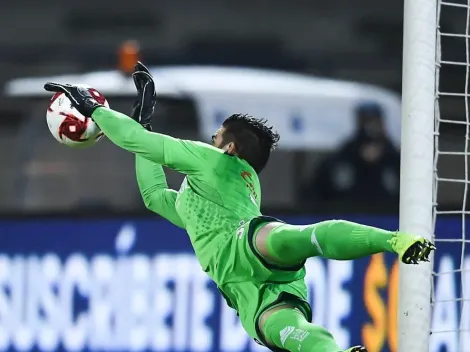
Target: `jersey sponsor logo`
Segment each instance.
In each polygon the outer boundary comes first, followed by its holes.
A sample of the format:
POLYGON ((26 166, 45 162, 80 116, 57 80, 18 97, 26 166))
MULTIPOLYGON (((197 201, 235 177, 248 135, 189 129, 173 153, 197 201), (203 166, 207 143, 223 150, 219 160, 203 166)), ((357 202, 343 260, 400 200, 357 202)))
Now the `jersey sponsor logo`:
POLYGON ((256 192, 254 184, 252 181, 252 175, 251 173, 247 171, 243 171, 241 174, 241 176, 247 184, 246 185, 247 187, 250 191, 250 198, 255 205, 258 205, 257 200, 258 200, 258 196, 256 192))
POLYGON ((250 200, 257 206, 258 205, 253 195, 251 193, 250 195, 250 200))

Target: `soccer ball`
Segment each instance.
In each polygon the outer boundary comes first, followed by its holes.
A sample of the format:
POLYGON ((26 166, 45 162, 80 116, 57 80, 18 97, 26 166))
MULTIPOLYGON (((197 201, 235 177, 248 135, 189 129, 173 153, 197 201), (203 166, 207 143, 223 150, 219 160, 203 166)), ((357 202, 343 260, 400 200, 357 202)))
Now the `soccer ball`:
MULTIPOLYGON (((84 116, 73 107, 70 100, 62 93, 56 93, 51 99, 47 110, 46 117, 47 123, 50 131, 56 140, 60 143, 75 148, 83 148, 90 147, 97 143, 104 135, 94 121, 89 117, 84 116)), ((97 102, 107 107, 110 107, 105 97, 95 89, 86 86, 91 94, 96 98, 97 102)))

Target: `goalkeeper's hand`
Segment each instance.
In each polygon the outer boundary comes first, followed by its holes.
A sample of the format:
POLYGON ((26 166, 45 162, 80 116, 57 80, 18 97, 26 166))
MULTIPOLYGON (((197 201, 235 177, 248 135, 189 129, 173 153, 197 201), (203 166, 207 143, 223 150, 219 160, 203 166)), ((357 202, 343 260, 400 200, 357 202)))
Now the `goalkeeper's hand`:
POLYGON ((62 92, 68 97, 72 104, 82 115, 87 117, 91 117, 95 109, 99 107, 103 107, 104 105, 99 103, 96 98, 88 88, 78 85, 62 84, 49 82, 44 85, 44 90, 51 92, 62 92))
POLYGON ((132 110, 131 118, 132 118, 138 122, 145 128, 150 131, 151 129, 151 120, 156 103, 156 94, 154 81, 147 67, 138 61, 134 68, 133 77, 138 94, 132 110))

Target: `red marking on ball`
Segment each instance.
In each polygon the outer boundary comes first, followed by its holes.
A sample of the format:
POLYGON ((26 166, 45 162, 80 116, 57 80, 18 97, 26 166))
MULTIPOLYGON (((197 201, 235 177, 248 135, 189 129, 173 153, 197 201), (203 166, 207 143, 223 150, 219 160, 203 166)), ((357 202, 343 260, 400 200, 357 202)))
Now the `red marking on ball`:
POLYGON ((47 110, 51 112, 53 112, 53 109, 51 107, 54 102, 59 98, 61 94, 64 94, 60 92, 56 92, 58 93, 55 93, 51 99, 47 110))
POLYGON ((85 122, 74 115, 70 113, 66 113, 60 112, 61 115, 65 116, 65 118, 60 125, 58 131, 58 135, 62 140, 64 136, 71 140, 75 142, 83 142, 87 140, 86 138, 82 138, 82 136, 86 131, 88 124, 89 118, 85 118, 85 122))
POLYGON ((97 90, 93 88, 89 88, 88 90, 95 99, 99 104, 104 105, 106 101, 105 97, 98 91, 97 90))

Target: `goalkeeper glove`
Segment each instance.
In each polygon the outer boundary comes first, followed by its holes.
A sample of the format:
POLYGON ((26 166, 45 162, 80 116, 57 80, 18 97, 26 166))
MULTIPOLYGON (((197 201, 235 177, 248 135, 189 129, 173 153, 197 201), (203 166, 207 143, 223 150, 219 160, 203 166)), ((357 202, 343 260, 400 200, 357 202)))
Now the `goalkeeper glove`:
POLYGON ((98 103, 97 98, 93 95, 93 91, 85 87, 79 85, 61 84, 49 82, 44 85, 44 90, 51 92, 60 92, 64 93, 71 102, 72 106, 80 112, 83 116, 87 117, 91 117, 94 110, 99 107, 103 107, 105 105, 98 103))
POLYGON ((150 131, 152 130, 151 125, 151 120, 156 103, 156 94, 154 81, 147 67, 138 61, 134 68, 133 78, 138 94, 132 110, 131 118, 140 123, 145 128, 150 131))

